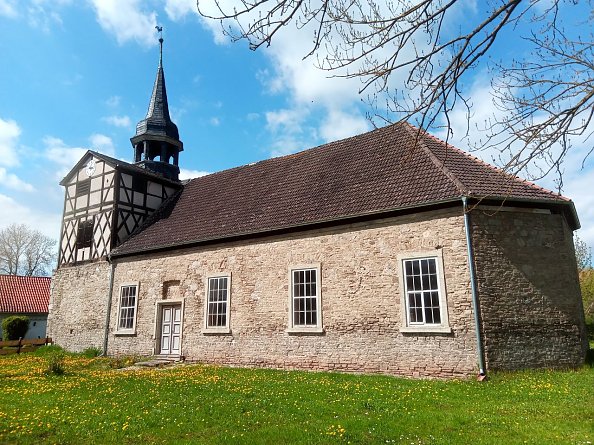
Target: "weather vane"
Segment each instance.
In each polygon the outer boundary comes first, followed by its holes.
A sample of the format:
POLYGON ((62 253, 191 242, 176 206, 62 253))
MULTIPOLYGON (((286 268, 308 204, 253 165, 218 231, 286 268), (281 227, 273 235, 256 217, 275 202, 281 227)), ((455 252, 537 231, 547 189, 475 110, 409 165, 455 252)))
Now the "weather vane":
POLYGON ((162 55, 163 43, 162 32, 163 28, 164 27, 156 25, 155 28, 159 34, 160 53, 159 65, 162 65, 162 55))

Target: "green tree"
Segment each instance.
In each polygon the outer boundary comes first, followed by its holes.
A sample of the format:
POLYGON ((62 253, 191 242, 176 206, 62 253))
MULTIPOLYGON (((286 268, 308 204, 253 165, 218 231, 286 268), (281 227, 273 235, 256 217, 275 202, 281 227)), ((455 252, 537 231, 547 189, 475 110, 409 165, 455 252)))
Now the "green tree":
POLYGON ((29 318, 25 316, 9 316, 2 321, 2 329, 3 335, 5 340, 18 340, 24 337, 29 328, 29 318))

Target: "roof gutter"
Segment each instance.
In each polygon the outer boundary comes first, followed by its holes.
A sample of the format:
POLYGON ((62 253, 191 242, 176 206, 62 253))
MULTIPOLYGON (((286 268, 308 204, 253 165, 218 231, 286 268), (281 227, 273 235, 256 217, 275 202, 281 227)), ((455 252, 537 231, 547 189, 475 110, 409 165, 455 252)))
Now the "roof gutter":
POLYGON ((470 212, 468 205, 467 196, 463 196, 462 198, 467 249, 468 261, 470 276, 471 289, 475 328, 475 333, 477 345, 477 350, 479 365, 479 373, 478 380, 483 380, 486 376, 486 370, 483 345, 480 327, 480 311, 477 291, 474 254, 471 237, 470 212))
POLYGON ((112 259, 110 254, 107 255, 107 260, 110 265, 109 281, 108 288, 108 292, 106 304, 106 314, 104 335, 103 344, 103 350, 102 355, 107 356, 108 341, 110 321, 111 309, 112 305, 113 289, 113 283, 115 268, 115 264, 112 259))

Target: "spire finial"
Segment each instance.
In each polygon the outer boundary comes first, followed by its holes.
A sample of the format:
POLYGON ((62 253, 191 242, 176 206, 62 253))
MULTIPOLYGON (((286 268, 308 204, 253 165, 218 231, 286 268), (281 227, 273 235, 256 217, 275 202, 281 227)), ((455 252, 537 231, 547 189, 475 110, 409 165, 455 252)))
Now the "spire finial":
POLYGON ((163 43, 162 32, 163 28, 164 27, 156 25, 155 28, 159 34, 159 41, 158 39, 160 46, 160 51, 159 66, 162 66, 162 57, 163 47, 163 43))

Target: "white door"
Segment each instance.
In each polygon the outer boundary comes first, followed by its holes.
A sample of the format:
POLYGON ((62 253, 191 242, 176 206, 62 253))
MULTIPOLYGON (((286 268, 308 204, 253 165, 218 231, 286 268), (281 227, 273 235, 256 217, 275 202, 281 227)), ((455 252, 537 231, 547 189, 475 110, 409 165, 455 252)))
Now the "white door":
POLYGON ((181 305, 176 305, 174 306, 163 306, 162 309, 161 331, 160 352, 162 354, 180 354, 181 326, 181 305))

